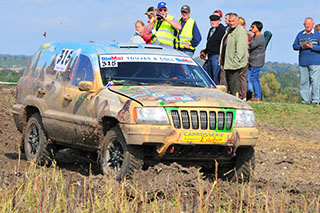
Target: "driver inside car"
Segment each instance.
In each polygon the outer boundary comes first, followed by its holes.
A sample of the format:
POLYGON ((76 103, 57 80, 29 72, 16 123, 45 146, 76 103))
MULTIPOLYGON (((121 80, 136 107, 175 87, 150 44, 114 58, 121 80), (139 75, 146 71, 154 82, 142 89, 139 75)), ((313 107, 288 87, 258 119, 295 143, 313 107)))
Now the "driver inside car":
POLYGON ((164 64, 159 66, 158 65, 156 72, 157 77, 161 78, 172 79, 184 79, 186 78, 180 71, 176 69, 172 69, 176 67, 172 67, 171 65, 167 66, 164 64))

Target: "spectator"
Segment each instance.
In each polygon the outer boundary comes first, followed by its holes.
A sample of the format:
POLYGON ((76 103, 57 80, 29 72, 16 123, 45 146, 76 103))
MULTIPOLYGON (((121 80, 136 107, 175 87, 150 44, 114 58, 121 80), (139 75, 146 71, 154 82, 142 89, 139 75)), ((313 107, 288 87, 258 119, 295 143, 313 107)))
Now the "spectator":
POLYGON ((319 32, 320 32, 320 24, 318 24, 313 28, 316 30, 319 32))
MULTIPOLYGON (((243 100, 247 100, 247 81, 248 67, 249 65, 247 64, 240 72, 240 85, 239 98, 243 100)), ((247 33, 248 37, 248 42, 250 42, 251 41, 253 36, 252 33, 247 31, 246 28, 246 23, 244 18, 243 17, 239 17, 239 24, 244 28, 247 33)), ((251 87, 252 88, 252 84, 251 87)), ((250 90, 252 91, 252 89, 250 90)))
POLYGON ((219 25, 224 28, 227 28, 222 24, 221 20, 222 21, 223 14, 221 10, 218 9, 214 11, 213 14, 213 15, 217 15, 220 16, 220 24, 219 25))
POLYGON ((320 41, 320 33, 313 29, 314 23, 313 19, 310 16, 305 19, 304 25, 305 29, 299 32, 293 44, 293 49, 299 52, 299 67, 301 80, 300 81, 300 93, 302 100, 302 104, 319 104, 320 100, 319 101, 320 85, 320 47, 319 45, 320 41), (311 96, 311 101, 310 98, 310 85, 312 89, 311 96))
POLYGON ((142 34, 143 36, 143 31, 145 30, 145 26, 143 22, 139 20, 137 22, 136 20, 135 27, 136 31, 134 35, 131 38, 129 42, 132 43, 137 43, 144 44, 146 43, 145 40, 144 41, 142 34))
POLYGON ((253 34, 254 35, 251 42, 249 44, 249 56, 250 54, 249 61, 249 70, 247 78, 249 79, 249 81, 252 85, 252 89, 250 88, 248 86, 248 91, 251 92, 253 88, 254 96, 254 97, 248 101, 256 101, 258 102, 262 100, 261 89, 260 81, 259 78, 259 74, 261 69, 264 65, 265 61, 265 40, 264 36, 261 32, 263 25, 260 21, 254 21, 251 25, 250 30, 253 34))
POLYGON ((227 28, 229 25, 229 17, 231 13, 227 13, 225 16, 225 22, 227 28))
MULTIPOLYGON (((148 44, 152 44, 151 39, 152 41, 152 32, 156 33, 155 32, 154 28, 153 28, 149 31, 151 32, 147 32, 147 28, 145 28, 144 32, 143 30, 143 34, 142 36, 146 43, 148 44)), ((147 14, 148 20, 148 24, 149 24, 153 21, 154 17, 156 14, 156 9, 152 6, 150 7, 149 7, 145 13, 146 16, 147 14)))
MULTIPOLYGON (((203 65, 203 67, 207 72, 208 68, 208 58, 204 51, 206 49, 204 49, 200 51, 200 58, 206 61, 205 62, 203 65)), ((220 18, 220 22, 219 26, 223 27, 225 30, 225 27, 221 22, 223 15, 222 11, 218 9, 214 11, 213 14, 214 15, 218 15, 220 18)), ((207 40, 208 42, 209 36, 209 35, 208 33, 207 40)), ((220 84, 220 83, 221 82, 217 83, 220 84)))
POLYGON ((191 8, 187 5, 183 5, 181 9, 181 16, 182 16, 178 21, 181 25, 181 30, 179 30, 178 35, 175 42, 176 48, 177 49, 185 53, 191 57, 193 56, 196 46, 200 43, 202 38, 200 32, 196 23, 194 19, 190 18, 191 8))
POLYGON ((173 49, 174 48, 175 32, 181 30, 181 25, 177 20, 176 18, 172 16, 167 14, 168 8, 167 9, 167 4, 165 2, 161 2, 158 4, 157 15, 153 14, 154 18, 152 22, 148 25, 147 30, 148 34, 151 30, 153 28, 155 29, 155 33, 153 38, 152 41, 153 44, 161 45, 161 46, 173 49))
MULTIPOLYGON (((248 39, 247 34, 243 27, 239 25, 238 15, 235 13, 231 13, 228 20, 229 26, 227 29, 227 31, 222 39, 220 47, 220 62, 221 68, 225 71, 226 79, 222 79, 221 78, 221 82, 226 82, 226 87, 227 85, 228 90, 232 95, 239 96, 240 84, 240 71, 247 65, 248 61, 248 39)), ((221 75, 222 78, 225 76, 221 75)))
POLYGON ((156 16, 156 9, 152 6, 150 7, 149 7, 145 13, 146 16, 147 14, 148 20, 148 24, 150 24, 153 20, 155 14, 156 16))
POLYGON ((206 48, 204 51, 205 55, 206 60, 207 58, 208 63, 207 67, 207 71, 209 75, 213 80, 216 85, 220 85, 220 68, 218 60, 219 58, 220 45, 222 38, 224 35, 225 31, 224 27, 220 25, 220 23, 221 17, 217 15, 210 15, 209 18, 211 27, 208 32, 206 48))

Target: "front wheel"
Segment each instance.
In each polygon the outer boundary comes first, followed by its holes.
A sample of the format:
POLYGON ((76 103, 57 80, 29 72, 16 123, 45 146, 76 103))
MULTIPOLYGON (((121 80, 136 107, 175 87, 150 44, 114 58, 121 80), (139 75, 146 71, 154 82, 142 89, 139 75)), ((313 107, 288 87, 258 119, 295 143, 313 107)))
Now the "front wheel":
POLYGON ((116 180, 120 181, 125 177, 130 178, 134 171, 142 168, 143 161, 140 159, 130 150, 120 129, 118 126, 116 126, 108 131, 103 140, 101 149, 100 162, 103 172, 106 175, 110 174, 114 174, 116 180))
POLYGON ((46 165, 50 165, 54 157, 55 150, 52 144, 49 144, 48 140, 45 133, 41 118, 39 113, 34 113, 30 118, 25 129, 23 138, 24 148, 27 160, 32 161, 30 160, 35 160, 38 164, 43 165, 48 164, 46 165))
POLYGON ((253 171, 255 167, 255 157, 254 148, 252 147, 239 147, 236 152, 234 168, 232 172, 228 174, 228 179, 232 181, 245 182, 249 181, 253 175, 253 171))

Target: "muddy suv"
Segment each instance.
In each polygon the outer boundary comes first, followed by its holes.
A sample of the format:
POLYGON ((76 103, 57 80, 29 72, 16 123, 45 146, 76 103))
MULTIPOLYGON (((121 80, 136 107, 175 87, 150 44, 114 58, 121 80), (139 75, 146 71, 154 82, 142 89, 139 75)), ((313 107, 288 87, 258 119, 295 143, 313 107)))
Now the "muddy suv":
POLYGON ((228 168, 227 176, 232 179, 241 175, 245 180, 249 179, 254 163, 254 146, 257 140, 257 133, 253 111, 248 104, 233 96, 225 93, 215 86, 204 70, 193 59, 178 51, 165 49, 159 46, 129 44, 82 42, 46 43, 35 53, 26 70, 16 86, 16 103, 12 109, 16 125, 19 131, 23 132, 23 147, 28 160, 35 160, 42 164, 51 161, 58 150, 64 148, 74 148, 98 153, 98 159, 104 173, 114 173, 117 179, 130 176, 135 170, 162 162, 169 163, 174 161, 186 165, 195 165, 213 169, 217 161, 220 168, 228 168))

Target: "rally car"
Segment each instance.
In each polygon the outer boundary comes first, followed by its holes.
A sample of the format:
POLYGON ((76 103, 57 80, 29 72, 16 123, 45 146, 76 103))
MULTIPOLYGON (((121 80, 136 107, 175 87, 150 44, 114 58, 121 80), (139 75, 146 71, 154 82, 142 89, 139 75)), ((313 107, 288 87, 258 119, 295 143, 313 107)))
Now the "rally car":
POLYGON ((12 109, 15 122, 19 131, 23 132, 23 141, 22 146, 28 160, 35 160, 42 164, 50 162, 58 150, 67 147, 98 153, 98 160, 105 174, 113 173, 118 180, 131 176, 134 171, 162 162, 166 163, 175 162, 207 168, 214 168, 216 161, 220 166, 231 170, 225 174, 231 179, 241 176, 245 181, 250 178, 254 164, 254 148, 258 137, 253 110, 249 105, 236 97, 224 92, 221 86, 216 86, 207 74, 196 61, 181 52, 152 45, 110 43, 104 42, 61 42, 44 44, 34 55, 17 85, 16 102, 12 109))

